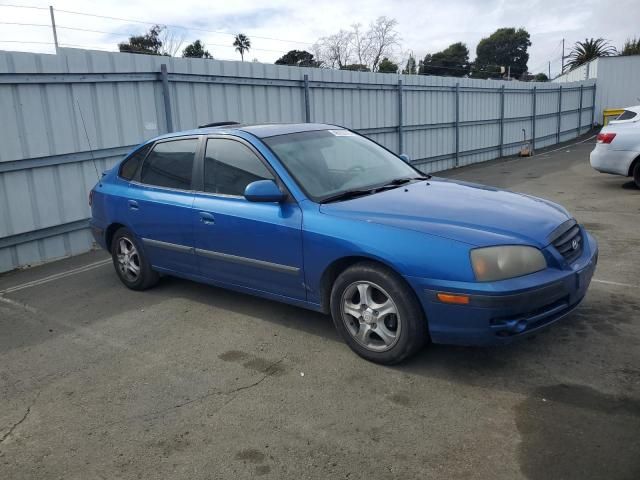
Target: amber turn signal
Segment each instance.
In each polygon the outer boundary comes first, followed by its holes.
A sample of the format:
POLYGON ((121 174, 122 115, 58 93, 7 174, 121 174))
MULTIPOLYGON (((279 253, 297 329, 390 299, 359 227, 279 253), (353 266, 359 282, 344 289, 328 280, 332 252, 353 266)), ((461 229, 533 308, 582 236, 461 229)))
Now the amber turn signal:
POLYGON ((469 304, 470 298, 466 295, 458 295, 446 293, 437 293, 438 300, 444 303, 459 304, 465 304, 463 305, 469 304))

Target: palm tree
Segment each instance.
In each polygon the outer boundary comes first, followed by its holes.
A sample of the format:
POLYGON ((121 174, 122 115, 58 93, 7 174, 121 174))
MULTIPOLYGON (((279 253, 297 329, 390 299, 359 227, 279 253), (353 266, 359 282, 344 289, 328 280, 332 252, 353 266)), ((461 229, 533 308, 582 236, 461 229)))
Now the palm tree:
POLYGON ((244 34, 240 33, 235 36, 235 40, 233 44, 236 48, 234 49, 239 52, 241 56, 242 61, 244 61, 244 53, 250 50, 251 44, 250 39, 244 34))
POLYGON ((576 42, 568 57, 569 61, 564 67, 565 70, 570 70, 590 61, 598 57, 615 55, 617 52, 614 46, 610 45, 608 41, 602 38, 591 38, 586 40, 583 42, 576 42))

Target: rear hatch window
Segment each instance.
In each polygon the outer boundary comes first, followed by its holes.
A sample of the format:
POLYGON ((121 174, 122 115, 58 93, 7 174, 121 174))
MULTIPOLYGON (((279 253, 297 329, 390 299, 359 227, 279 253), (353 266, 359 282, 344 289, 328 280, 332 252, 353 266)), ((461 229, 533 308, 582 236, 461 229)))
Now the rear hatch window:
POLYGON ((624 110, 623 113, 618 116, 615 120, 616 121, 632 120, 633 119, 637 116, 637 113, 629 110, 624 110))

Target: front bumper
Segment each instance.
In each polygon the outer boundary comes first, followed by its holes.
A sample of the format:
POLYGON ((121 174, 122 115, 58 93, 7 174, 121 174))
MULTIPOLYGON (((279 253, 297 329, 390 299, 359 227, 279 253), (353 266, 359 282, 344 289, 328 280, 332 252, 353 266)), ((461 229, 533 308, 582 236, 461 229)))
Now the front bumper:
POLYGON ((585 295, 596 267, 598 253, 596 240, 584 230, 583 235, 586 240, 581 256, 565 269, 552 268, 519 278, 489 283, 444 282, 438 286, 429 281, 413 278, 407 279, 419 293, 428 320, 431 339, 435 343, 463 345, 497 345, 510 343, 516 339, 529 335, 549 326, 564 317, 577 307, 585 295), (436 297, 436 292, 443 292, 469 295, 469 305, 456 305, 440 302, 436 297))

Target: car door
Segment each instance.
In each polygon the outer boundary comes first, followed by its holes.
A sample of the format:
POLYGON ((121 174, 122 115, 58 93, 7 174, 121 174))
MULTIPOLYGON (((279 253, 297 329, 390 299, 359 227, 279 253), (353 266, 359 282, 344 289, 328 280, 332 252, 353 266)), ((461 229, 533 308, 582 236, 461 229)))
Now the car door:
POLYGON ((125 207, 129 225, 141 241, 151 263, 154 267, 178 273, 197 274, 194 256, 193 227, 191 219, 194 196, 192 182, 196 154, 199 150, 201 139, 197 137, 180 137, 156 142, 151 150, 143 161, 134 181, 129 185, 125 207))
POLYGON ((254 181, 266 179, 277 179, 269 165, 249 143, 237 137, 223 136, 207 138, 202 163, 200 192, 196 192, 193 211, 196 258, 202 275, 215 281, 249 288, 273 294, 302 300, 306 298, 302 267, 302 238, 301 234, 302 212, 293 199, 278 203, 249 202, 243 195, 246 185, 254 181))

